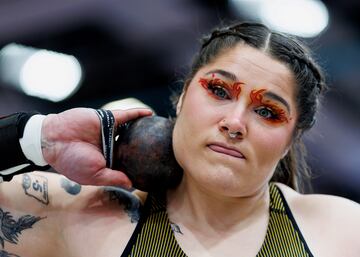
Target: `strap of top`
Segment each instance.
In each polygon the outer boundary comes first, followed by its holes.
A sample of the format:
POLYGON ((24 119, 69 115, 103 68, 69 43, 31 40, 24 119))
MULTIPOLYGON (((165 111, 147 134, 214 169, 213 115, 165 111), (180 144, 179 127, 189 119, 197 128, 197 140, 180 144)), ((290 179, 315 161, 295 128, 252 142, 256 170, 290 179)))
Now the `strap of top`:
POLYGON ((296 222, 284 196, 278 187, 274 183, 270 183, 270 213, 269 222, 265 239, 263 244, 257 256, 257 257, 280 256, 298 256, 311 257, 313 256, 296 222))

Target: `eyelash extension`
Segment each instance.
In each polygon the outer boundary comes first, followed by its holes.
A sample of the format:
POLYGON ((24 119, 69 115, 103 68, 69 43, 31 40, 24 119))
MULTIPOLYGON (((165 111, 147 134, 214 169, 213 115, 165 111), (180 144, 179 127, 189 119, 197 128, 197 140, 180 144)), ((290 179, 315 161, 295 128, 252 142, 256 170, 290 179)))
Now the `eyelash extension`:
POLYGON ((218 78, 214 78, 210 80, 208 80, 204 78, 200 78, 199 81, 200 85, 207 90, 211 91, 212 94, 216 97, 222 99, 228 99, 235 98, 237 99, 241 91, 241 85, 244 83, 238 82, 236 82, 231 85, 229 85, 225 82, 218 78), (226 94, 226 98, 218 96, 215 92, 216 89, 224 91, 226 94))
POLYGON ((228 91, 226 89, 223 82, 221 80, 217 79, 212 79, 208 81, 208 80, 204 78, 200 78, 199 81, 199 82, 203 88, 204 88, 208 91, 210 91, 211 95, 217 99, 230 99, 230 95, 228 91), (215 90, 221 90, 227 94, 223 97, 220 96, 216 94, 215 90))
POLYGON ((257 113, 261 110, 265 109, 271 113, 271 117, 263 117, 267 120, 275 123, 279 123, 288 122, 288 119, 284 110, 281 108, 275 105, 269 104, 267 104, 259 108, 255 108, 257 109, 255 110, 257 113))
POLYGON ((226 87, 220 84, 219 81, 215 81, 211 80, 208 84, 208 90, 211 91, 212 94, 221 99, 231 99, 231 95, 226 88, 226 87), (219 96, 219 94, 220 92, 224 94, 223 96, 219 96))
MULTIPOLYGON (((262 94, 267 90, 265 89, 261 89, 259 90, 252 90, 250 94, 251 102, 254 104, 262 106, 262 108, 266 108, 272 113, 272 117, 266 118, 267 117, 263 117, 268 121, 275 123, 281 123, 285 122, 288 123, 288 119, 285 111, 281 108, 275 104, 273 104, 267 103, 263 101, 263 96, 262 94)), ((254 110, 257 112, 261 107, 254 110)))

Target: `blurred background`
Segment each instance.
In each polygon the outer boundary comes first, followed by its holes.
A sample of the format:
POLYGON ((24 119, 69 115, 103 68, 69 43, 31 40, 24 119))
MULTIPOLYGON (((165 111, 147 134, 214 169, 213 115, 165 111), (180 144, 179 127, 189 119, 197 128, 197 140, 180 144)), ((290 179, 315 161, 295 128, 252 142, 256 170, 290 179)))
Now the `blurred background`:
POLYGON ((245 21, 261 21, 276 29, 298 35, 310 45, 327 74, 328 81, 331 89, 324 99, 315 127, 305 138, 309 151, 308 159, 314 173, 313 186, 315 192, 333 194, 346 197, 360 203, 360 85, 360 19, 358 13, 360 9, 360 1, 356 0, 226 0, 211 1, 201 0, 124 0, 120 1, 106 0, 40 0, 16 1, 0 0, 0 115, 21 111, 36 110, 45 114, 80 106, 98 108, 112 101, 129 97, 137 98, 153 108, 160 116, 174 115, 169 99, 171 91, 180 85, 187 71, 193 55, 199 48, 198 39, 218 24, 236 20, 245 21))

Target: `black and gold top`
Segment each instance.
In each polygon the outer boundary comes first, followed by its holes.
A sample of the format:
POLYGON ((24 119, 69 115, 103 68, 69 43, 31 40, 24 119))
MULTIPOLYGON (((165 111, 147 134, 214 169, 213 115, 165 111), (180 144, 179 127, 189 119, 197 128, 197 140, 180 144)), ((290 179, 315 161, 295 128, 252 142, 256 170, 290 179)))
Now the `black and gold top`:
MULTIPOLYGON (((121 257, 137 257, 141 256, 156 257, 164 256, 169 257, 187 257, 177 242, 169 221, 166 210, 165 197, 161 197, 149 194, 145 203, 143 212, 139 222, 121 257)), ((260 250, 256 256, 259 257, 270 257, 274 256, 289 257, 313 257, 303 237, 288 205, 281 191, 275 184, 270 183, 270 214, 268 226, 265 239, 260 250)))

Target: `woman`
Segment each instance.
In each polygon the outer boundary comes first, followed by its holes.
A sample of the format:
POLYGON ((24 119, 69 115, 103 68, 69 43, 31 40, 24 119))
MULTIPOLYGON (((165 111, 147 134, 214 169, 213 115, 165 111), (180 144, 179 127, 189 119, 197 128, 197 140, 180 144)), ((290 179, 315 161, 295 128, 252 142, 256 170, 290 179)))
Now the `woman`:
POLYGON ((312 126, 319 96, 324 87, 324 81, 320 71, 305 48, 291 37, 271 31, 261 24, 241 23, 215 31, 205 40, 177 103, 177 117, 173 133, 173 145, 176 159, 184 171, 183 179, 177 188, 166 192, 146 195, 136 192, 132 195, 97 187, 81 187, 54 175, 46 175, 39 173, 27 174, 16 178, 14 182, 1 184, 1 192, 2 242, 3 256, 103 256, 161 256, 360 256, 360 247, 357 242, 360 232, 360 209, 358 204, 338 197, 319 195, 303 195, 297 192, 299 171, 304 170, 300 141, 303 132, 312 126))

